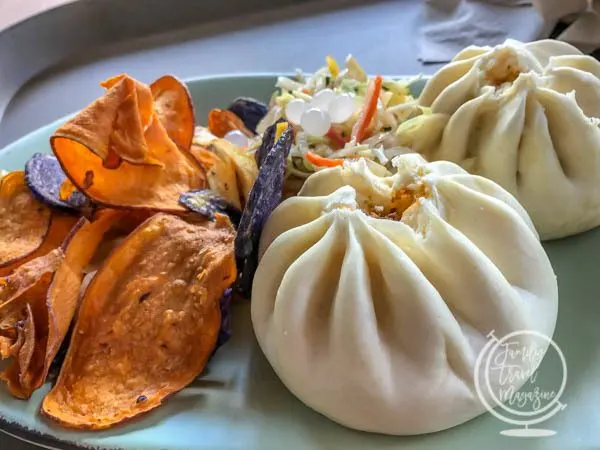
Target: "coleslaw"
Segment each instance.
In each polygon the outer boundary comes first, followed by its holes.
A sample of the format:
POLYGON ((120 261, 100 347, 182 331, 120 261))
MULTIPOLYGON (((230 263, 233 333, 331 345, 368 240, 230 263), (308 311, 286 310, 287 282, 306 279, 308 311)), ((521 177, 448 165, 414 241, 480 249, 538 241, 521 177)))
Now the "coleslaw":
MULTIPOLYGON (((263 135, 266 129, 281 119, 291 122, 296 130, 296 139, 288 156, 287 175, 303 179, 321 168, 343 164, 344 159, 366 158, 375 170, 384 171, 391 166, 391 160, 397 155, 410 152, 395 135, 400 125, 430 112, 428 108, 420 106, 410 92, 410 85, 415 79, 395 79, 379 76, 368 76, 353 56, 349 55, 345 61, 344 67, 340 68, 336 60, 330 56, 326 57, 326 64, 311 75, 306 75, 298 69, 294 77, 279 77, 269 103, 269 110, 259 123, 256 130, 259 136, 263 135)), ((260 146, 260 139, 251 143, 250 151, 260 146)))

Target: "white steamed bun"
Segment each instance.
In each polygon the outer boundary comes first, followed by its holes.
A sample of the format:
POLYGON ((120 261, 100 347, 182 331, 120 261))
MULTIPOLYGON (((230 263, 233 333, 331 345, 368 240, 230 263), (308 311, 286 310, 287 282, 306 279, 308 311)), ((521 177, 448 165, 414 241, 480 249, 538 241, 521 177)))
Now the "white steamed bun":
POLYGON ((398 173, 388 177, 375 176, 363 161, 321 171, 309 177, 299 195, 283 202, 270 217, 261 236, 261 258, 254 280, 251 309, 253 325, 260 347, 285 385, 304 403, 335 421, 352 428, 395 435, 426 433, 453 427, 485 411, 474 390, 474 363, 492 329, 498 337, 524 329, 552 335, 557 313, 557 286, 554 272, 524 209, 505 191, 492 181, 472 175, 450 162, 429 163, 413 153, 397 158, 398 173))
POLYGON ((590 229, 600 224, 600 68, 599 62, 565 43, 547 40, 525 44, 510 40, 497 47, 467 47, 428 81, 419 99, 421 105, 430 107, 432 114, 406 122, 398 130, 398 142, 425 156, 429 161, 446 160, 457 163, 470 172, 493 180, 513 194, 529 213, 542 239, 560 238, 590 229))

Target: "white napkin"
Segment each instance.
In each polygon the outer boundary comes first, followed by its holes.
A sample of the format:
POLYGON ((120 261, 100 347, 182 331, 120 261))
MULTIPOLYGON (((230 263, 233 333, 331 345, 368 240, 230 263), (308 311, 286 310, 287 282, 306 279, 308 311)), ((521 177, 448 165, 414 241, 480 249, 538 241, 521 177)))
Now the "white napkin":
POLYGON ((470 45, 488 45, 492 46, 500 44, 509 38, 525 41, 537 40, 544 28, 544 23, 541 17, 531 5, 531 0, 484 0, 480 1, 468 0, 427 0, 425 7, 425 22, 420 30, 418 59, 425 63, 449 62, 461 49, 470 45))
POLYGON ((587 5, 587 0, 532 0, 533 4, 545 21, 555 25, 557 21, 576 15, 585 10, 587 5))
POLYGON ((583 12, 579 13, 573 23, 561 34, 556 39, 570 43, 578 48, 585 53, 591 53, 600 48, 600 0, 590 1, 583 12))

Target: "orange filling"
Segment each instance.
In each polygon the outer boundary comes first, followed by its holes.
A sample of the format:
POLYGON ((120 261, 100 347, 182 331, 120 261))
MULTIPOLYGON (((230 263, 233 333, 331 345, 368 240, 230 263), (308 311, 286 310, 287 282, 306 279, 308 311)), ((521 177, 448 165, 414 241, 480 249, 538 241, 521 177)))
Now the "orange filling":
POLYGON ((425 184, 421 182, 409 187, 403 187, 394 191, 389 205, 380 205, 367 202, 362 209, 367 214, 373 217, 382 218, 393 220, 400 221, 404 212, 420 198, 430 196, 430 188, 425 184))
POLYGON ((509 49, 502 49, 498 53, 494 62, 486 71, 485 78, 487 82, 491 85, 498 87, 505 83, 514 81, 523 70, 519 67, 517 56, 509 49))

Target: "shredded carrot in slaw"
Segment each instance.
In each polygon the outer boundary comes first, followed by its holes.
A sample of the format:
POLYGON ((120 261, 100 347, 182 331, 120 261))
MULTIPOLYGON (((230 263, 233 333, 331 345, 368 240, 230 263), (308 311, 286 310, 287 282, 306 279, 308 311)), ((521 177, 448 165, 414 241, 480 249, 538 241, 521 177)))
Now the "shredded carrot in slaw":
POLYGON ((360 114, 359 118, 352 130, 352 139, 359 143, 363 141, 367 136, 368 130, 375 115, 377 108, 377 103, 381 92, 382 84, 382 76, 378 75, 369 86, 369 91, 367 95, 363 109, 360 114))
POLYGON ((313 165, 317 167, 333 167, 342 166, 345 160, 341 159, 332 159, 321 156, 309 151, 305 154, 305 158, 313 165))

